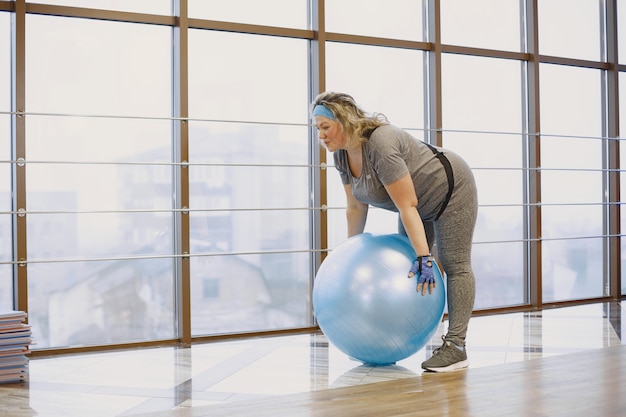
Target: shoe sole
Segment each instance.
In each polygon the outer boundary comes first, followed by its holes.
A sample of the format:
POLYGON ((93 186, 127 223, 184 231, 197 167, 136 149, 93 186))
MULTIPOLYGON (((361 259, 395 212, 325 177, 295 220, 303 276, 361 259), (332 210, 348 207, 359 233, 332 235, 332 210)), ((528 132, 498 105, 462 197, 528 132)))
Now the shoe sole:
POLYGON ((450 365, 446 367, 424 367, 424 369, 429 371, 441 373, 446 372, 450 372, 463 369, 468 367, 469 363, 468 360, 464 360, 450 365))

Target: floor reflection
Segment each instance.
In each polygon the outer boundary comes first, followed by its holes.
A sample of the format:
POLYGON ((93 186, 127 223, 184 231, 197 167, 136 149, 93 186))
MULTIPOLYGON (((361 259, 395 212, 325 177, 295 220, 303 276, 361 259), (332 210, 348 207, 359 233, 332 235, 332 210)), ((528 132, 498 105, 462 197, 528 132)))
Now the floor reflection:
MULTIPOLYGON (((371 366, 352 360, 335 348, 319 333, 197 344, 187 348, 156 348, 31 359, 29 366, 29 381, 17 384, 7 384, 0 387, 1 416, 21 417, 40 416, 128 416, 151 413, 166 417, 168 411, 248 399, 373 383, 422 375, 421 364, 439 344, 448 324, 444 321, 428 345, 415 354, 391 366, 371 366)), ((594 349, 600 349, 621 344, 623 304, 614 302, 559 308, 534 312, 475 317, 470 322, 467 350, 471 368, 489 366, 594 349)))

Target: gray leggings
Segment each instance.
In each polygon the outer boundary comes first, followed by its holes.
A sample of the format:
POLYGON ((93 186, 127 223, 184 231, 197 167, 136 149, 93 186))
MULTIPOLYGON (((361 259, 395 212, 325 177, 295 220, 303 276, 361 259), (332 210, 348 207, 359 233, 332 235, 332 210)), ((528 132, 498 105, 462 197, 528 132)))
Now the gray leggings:
MULTIPOLYGON (((441 216, 437 221, 423 221, 429 246, 432 254, 437 256, 447 277, 447 298, 449 327, 445 339, 450 341, 460 346, 464 346, 470 318, 473 310, 475 295, 475 279, 471 263, 471 253, 474 229, 477 216, 477 201, 476 188, 472 176, 463 178, 464 183, 458 194, 456 188, 448 206, 441 216), (436 251, 433 251, 433 243, 436 243, 436 251)), ((399 233, 406 235, 402 222, 398 220, 399 233)))

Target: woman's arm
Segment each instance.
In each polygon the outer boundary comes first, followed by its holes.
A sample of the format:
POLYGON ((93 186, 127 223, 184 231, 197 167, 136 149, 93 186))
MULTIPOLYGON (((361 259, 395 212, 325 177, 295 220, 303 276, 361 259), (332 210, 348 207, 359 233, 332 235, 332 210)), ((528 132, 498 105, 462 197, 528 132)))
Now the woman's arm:
POLYGON ((412 180, 409 174, 386 186, 387 191, 398 210, 405 229, 418 258, 409 272, 409 278, 421 271, 416 290, 424 295, 429 291, 431 295, 436 285, 432 269, 432 262, 428 258, 424 259, 420 258, 430 256, 430 248, 429 248, 423 223, 417 209, 418 201, 412 180))
POLYGON ((346 195, 347 207, 346 215, 347 221, 348 237, 363 233, 367 217, 368 209, 368 205, 357 200, 354 196, 350 184, 345 184, 344 187, 346 195))
POLYGON ((409 174, 407 174, 398 180, 386 186, 387 191, 399 212, 400 217, 409 238, 417 256, 428 256, 430 252, 427 241, 423 223, 417 210, 418 201, 412 180, 409 174))

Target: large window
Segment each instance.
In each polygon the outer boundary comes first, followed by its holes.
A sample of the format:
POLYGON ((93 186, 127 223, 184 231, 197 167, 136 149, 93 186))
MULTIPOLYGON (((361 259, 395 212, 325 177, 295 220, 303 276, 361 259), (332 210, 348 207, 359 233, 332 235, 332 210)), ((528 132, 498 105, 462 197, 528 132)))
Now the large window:
POLYGON ((172 234, 171 123, 168 119, 171 109, 171 30, 166 27, 30 15, 27 19, 26 89, 29 114, 27 118, 27 190, 29 275, 29 319, 39 347, 96 344, 170 338, 174 336, 174 287, 172 259, 167 257, 172 251, 172 234))
MULTIPOLYGON (((310 99, 322 89, 350 93, 367 112, 379 112, 420 140, 441 140, 443 147, 462 156, 472 168, 478 185, 479 211, 472 255, 477 281, 476 310, 548 304, 626 293, 626 268, 608 277, 607 234, 617 228, 606 214, 621 210, 620 236, 626 225, 626 211, 620 204, 606 204, 608 178, 621 177, 621 195, 626 195, 626 176, 607 169, 606 134, 615 114, 609 105, 618 100, 620 132, 626 131, 625 72, 603 48, 619 40, 618 62, 625 65, 625 9, 621 3, 590 0, 396 0, 384 3, 371 0, 296 0, 170 1, 41 0, 22 7, 0 0, 0 183, 0 305, 26 309, 39 349, 142 342, 299 328, 315 325, 310 295, 318 260, 346 239, 345 194, 331 156, 318 147, 308 115, 310 99), (620 72, 618 89, 606 88, 615 67, 620 72), (609 32, 604 17, 618 20, 617 34, 609 32), (15 103, 25 103, 25 116, 12 114, 15 103), (529 41, 537 32, 538 52, 529 41), (25 162, 13 161, 25 149, 25 162), (609 287, 619 277, 622 289, 609 287), (27 259, 17 258, 25 246, 27 259), (26 208, 16 206, 25 196, 26 208)), ((384 234, 397 232, 398 214, 371 208, 365 231, 384 234)), ((620 168, 626 164, 626 152, 620 152, 620 168)))

